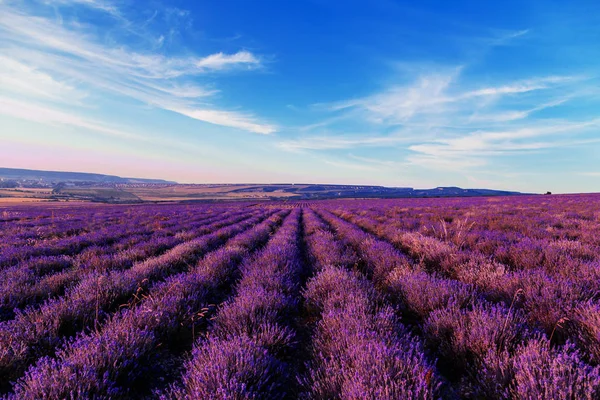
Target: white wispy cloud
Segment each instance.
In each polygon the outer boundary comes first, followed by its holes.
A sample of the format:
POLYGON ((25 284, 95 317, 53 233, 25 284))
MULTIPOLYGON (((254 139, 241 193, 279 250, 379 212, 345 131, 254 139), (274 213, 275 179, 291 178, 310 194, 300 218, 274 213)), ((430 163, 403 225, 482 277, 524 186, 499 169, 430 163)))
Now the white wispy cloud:
POLYGON ((408 165, 406 162, 403 162, 391 160, 387 160, 375 158, 360 156, 351 153, 347 155, 350 158, 362 162, 376 165, 389 168, 395 168, 408 165))
POLYGON ((0 4, 4 16, 0 21, 0 26, 4 31, 2 36, 6 41, 26 46, 30 49, 48 52, 59 52, 64 55, 76 57, 80 60, 99 64, 106 68, 140 78, 153 79, 167 79, 200 74, 207 69, 218 69, 224 65, 231 66, 248 64, 248 59, 253 58, 255 65, 260 63, 257 58, 250 53, 243 51, 228 56, 221 53, 204 57, 191 56, 181 57, 168 57, 157 53, 139 52, 120 46, 108 46, 99 42, 90 35, 51 19, 43 17, 29 15, 0 4), (219 64, 218 59, 229 60, 219 64))
POLYGON ((249 67, 253 66, 257 66, 261 64, 260 60, 253 54, 247 51, 241 51, 234 54, 225 54, 221 52, 204 57, 196 62, 196 66, 202 69, 215 70, 220 70, 234 66, 245 65, 249 67))
POLYGON ((532 29, 510 30, 511 31, 503 30, 498 30, 496 29, 492 31, 491 37, 486 37, 482 39, 482 42, 487 45, 483 50, 486 51, 498 46, 503 46, 510 45, 516 42, 516 39, 522 38, 527 36, 531 33, 532 29))
MULTIPOLYGON (((292 152, 317 151, 325 152, 340 149, 377 147, 381 149, 395 148, 403 153, 398 159, 383 159, 378 163, 382 166, 405 167, 409 165, 441 170, 467 170, 487 165, 493 157, 536 152, 558 147, 581 145, 588 139, 578 137, 598 128, 598 119, 565 120, 534 117, 536 113, 549 108, 558 107, 584 94, 581 87, 589 77, 574 75, 561 76, 551 75, 499 82, 495 85, 480 83, 469 77, 464 66, 431 68, 431 72, 418 68, 404 68, 414 74, 402 84, 389 84, 378 92, 364 97, 326 104, 316 104, 316 111, 329 112, 323 120, 313 123, 298 131, 297 136, 277 143, 279 148, 292 152), (347 128, 357 124, 371 130, 369 135, 346 135, 347 128)), ((514 37, 527 34, 523 32, 514 37)))
POLYGON ((313 136, 279 141, 277 145, 279 148, 290 151, 316 150, 346 149, 360 147, 378 146, 395 145, 401 143, 409 143, 416 138, 396 135, 385 136, 373 135, 360 135, 348 136, 341 135, 337 136, 313 136))
POLYGON ((532 111, 528 110, 523 111, 504 111, 486 114, 478 114, 476 113, 470 116, 469 121, 472 122, 479 123, 483 122, 488 123, 508 122, 523 119, 528 117, 532 111))
POLYGON ((440 138, 432 142, 409 145, 408 149, 415 153, 409 156, 409 161, 415 164, 423 166, 442 166, 453 165, 455 169, 479 166, 486 164, 489 156, 512 154, 535 151, 552 148, 559 148, 590 143, 590 141, 575 138, 581 133, 600 127, 600 119, 595 119, 590 121, 578 122, 555 122, 551 125, 539 126, 502 131, 475 132, 470 134, 454 138, 440 138))
POLYGON ((50 5, 63 6, 67 6, 80 5, 103 11, 112 15, 119 16, 120 14, 117 7, 112 3, 108 1, 102 0, 42 0, 41 3, 50 5))
POLYGON ((444 114, 450 112, 472 110, 478 105, 474 103, 496 99, 503 96, 520 94, 547 89, 565 82, 573 81, 577 77, 565 76, 550 76, 514 82, 510 84, 495 86, 491 86, 468 90, 462 90, 457 81, 461 68, 454 68, 450 73, 442 74, 427 74, 418 77, 415 82, 407 85, 395 85, 379 93, 363 98, 351 100, 330 105, 329 110, 336 111, 351 109, 369 120, 380 123, 395 124, 403 124, 418 116, 427 115, 444 114))
POLYGON ((442 112, 441 105, 450 101, 445 92, 455 78, 457 71, 448 74, 442 75, 438 74, 420 77, 415 83, 405 86, 397 85, 371 96, 339 103, 331 105, 331 111, 337 111, 347 109, 357 110, 370 120, 381 123, 386 122, 403 122, 420 113, 435 113, 442 112))
POLYGON ((487 164, 484 159, 477 157, 464 158, 450 157, 440 157, 437 155, 417 154, 406 157, 406 161, 410 164, 424 168, 437 170, 452 171, 460 171, 473 168, 479 168, 487 164))
POLYGON ((132 127, 110 124, 93 118, 70 112, 70 111, 41 104, 16 100, 11 98, 0 95, 0 115, 5 115, 10 117, 39 123, 51 126, 60 126, 77 135, 86 134, 97 134, 109 137, 133 141, 137 144, 143 143, 163 148, 170 148, 182 152, 196 155, 214 156, 218 154, 223 157, 222 150, 207 144, 198 145, 190 142, 173 138, 166 138, 156 135, 150 136, 141 134, 132 127))
POLYGON ((50 125, 59 125, 74 128, 79 128, 106 135, 128 139, 143 140, 142 136, 124 130, 109 126, 101 122, 86 118, 78 115, 42 105, 36 104, 29 102, 15 100, 7 97, 0 96, 0 113, 8 116, 50 125))
POLYGON ((493 87, 487 87, 467 92, 453 98, 449 98, 448 101, 457 101, 474 97, 494 96, 525 93, 549 88, 553 84, 571 81, 575 79, 575 77, 567 76, 548 76, 550 77, 545 77, 518 82, 508 85, 493 87))
POLYGON ((505 35, 500 39, 504 40, 502 41, 511 40, 515 38, 527 35, 531 30, 529 29, 524 29, 522 30, 516 31, 505 35))
POLYGON ((78 103, 88 95, 66 81, 59 81, 55 79, 50 75, 35 69, 28 65, 8 57, 0 55, 0 90, 10 92, 17 95, 26 94, 35 97, 69 103, 78 103))
POLYGON ((256 133, 268 135, 275 132, 277 128, 273 125, 261 124, 254 122, 253 116, 248 116, 236 112, 222 111, 206 109, 187 109, 171 108, 165 107, 165 108, 191 118, 219 125, 232 127, 241 129, 256 133))
MULTIPOLYGON (((19 4, 0 3, 0 42, 0 50, 7 61, 2 70, 10 69, 10 74, 4 74, 3 81, 5 88, 15 90, 36 100, 51 100, 83 98, 84 89, 77 85, 100 89, 104 91, 129 97, 150 105, 172 111, 191 118, 213 124, 227 126, 262 134, 275 132, 274 124, 265 123, 250 113, 217 108, 209 98, 219 91, 214 88, 199 85, 193 82, 203 74, 240 68, 259 67, 261 63, 259 57, 245 50, 230 54, 218 53, 205 56, 188 55, 184 56, 170 56, 147 49, 140 51, 118 43, 107 44, 80 25, 41 15, 34 15, 19 4)), ((96 0, 59 0, 58 4, 65 6, 77 4, 108 11, 114 6, 107 2, 96 0)))

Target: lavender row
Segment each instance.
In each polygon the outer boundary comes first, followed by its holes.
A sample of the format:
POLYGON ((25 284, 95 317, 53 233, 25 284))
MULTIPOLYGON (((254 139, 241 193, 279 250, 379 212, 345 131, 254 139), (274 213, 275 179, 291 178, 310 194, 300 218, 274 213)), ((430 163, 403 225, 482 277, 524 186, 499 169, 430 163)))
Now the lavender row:
MULTIPOLYGON (((433 220, 429 229, 424 223, 425 229, 420 229, 424 234, 436 237, 446 242, 453 243, 459 247, 471 251, 478 251, 514 269, 532 269, 541 267, 551 274, 567 274, 574 277, 576 273, 571 271, 590 270, 590 263, 595 269, 598 265, 600 250, 600 243, 593 244, 581 237, 583 233, 593 232, 591 221, 578 221, 574 225, 567 228, 562 224, 567 224, 564 220, 559 221, 543 221, 540 215, 530 216, 518 215, 518 223, 524 233, 512 230, 507 232, 496 227, 480 223, 484 216, 474 216, 470 215, 463 218, 448 218, 437 221, 433 220), (535 235, 531 229, 537 225, 543 234, 535 235)), ((599 224, 595 224, 597 235, 600 235, 599 224)), ((501 220, 506 223, 505 218, 501 220)))
POLYGON ((104 209, 96 207, 75 209, 68 213, 62 212, 60 217, 54 215, 54 210, 51 217, 44 219, 26 219, 14 221, 9 224, 4 224, 2 234, 2 247, 13 246, 33 245, 40 242, 51 243, 58 240, 76 236, 94 231, 106 226, 114 226, 125 225, 133 220, 144 221, 160 220, 160 215, 148 213, 151 210, 139 209, 132 213, 113 209, 108 212, 104 209))
MULTIPOLYGON (((562 393, 572 396, 567 398, 594 398, 600 395, 600 370, 586 364, 582 355, 570 342, 552 347, 544 333, 530 329, 523 311, 503 304, 491 304, 479 296, 474 287, 455 281, 429 275, 423 271, 411 272, 396 268, 384 279, 380 279, 387 293, 399 303, 409 316, 413 316, 415 328, 423 334, 426 347, 439 358, 438 366, 462 398, 487 398, 497 396, 501 398, 544 398, 549 393, 562 393), (564 360, 565 364, 543 364, 550 357, 557 357, 564 360), (537 377, 523 375, 520 371, 537 372, 537 377), (568 384, 568 389, 562 386, 568 384)), ((353 238, 352 225, 331 215, 327 218, 345 237, 353 238)), ((358 227, 354 227, 356 238, 365 234, 358 227)))
MULTIPOLYGON (((145 220, 160 224, 181 217, 193 217, 203 214, 207 216, 227 208, 212 205, 200 207, 196 206, 192 208, 179 206, 149 206, 97 206, 58 208, 30 207, 25 210, 4 212, 14 216, 10 222, 2 224, 0 236, 4 241, 13 244, 24 244, 19 240, 47 240, 63 238, 89 232, 102 226, 116 226, 124 224, 131 220, 145 220)), ((0 214, 0 224, 2 219, 0 214)))
POLYGON ((169 341, 175 341, 174 337, 180 337, 182 330, 198 326, 207 321, 205 313, 212 303, 220 301, 236 275, 237 265, 253 251, 260 248, 269 238, 269 233, 280 224, 286 212, 275 215, 250 229, 235 236, 222 248, 206 254, 193 269, 170 278, 154 286, 139 304, 116 314, 100 329, 88 334, 80 336, 59 351, 56 358, 44 358, 37 363, 15 387, 14 399, 34 399, 42 397, 49 399, 78 398, 109 398, 139 395, 143 387, 147 390, 154 378, 166 375, 173 366, 173 362, 166 362, 166 353, 169 341))
MULTIPOLYGON (((555 277, 540 268, 532 268, 522 271, 510 271, 505 265, 490 260, 481 254, 457 249, 452 244, 442 243, 435 239, 408 232, 397 231, 388 225, 383 226, 375 223, 367 218, 344 214, 363 228, 376 231, 391 242, 404 249, 432 271, 439 273, 470 285, 471 289, 453 280, 448 281, 462 294, 458 297, 464 297, 464 293, 476 289, 482 297, 491 302, 501 302, 507 307, 511 305, 524 313, 529 325, 562 343, 569 340, 581 343, 580 349, 592 352, 586 357, 596 363, 600 360, 600 337, 592 333, 600 330, 600 326, 589 310, 599 307, 597 289, 600 278, 600 264, 592 264, 586 269, 571 269, 569 264, 563 264, 562 273, 555 277)), ((412 298, 424 300, 422 293, 414 293, 412 298)), ((402 285, 409 289, 411 281, 402 285)))
POLYGON ((369 278, 372 278, 376 284, 380 284, 384 282, 388 274, 394 271, 397 273, 407 274, 421 269, 421 265, 413 263, 411 259, 399 251, 391 244, 365 232, 355 225, 342 219, 331 213, 325 210, 319 210, 318 214, 339 233, 339 235, 351 244, 356 250, 360 254, 363 267, 369 278))
MULTIPOLYGON (((14 309, 26 305, 34 305, 40 301, 55 295, 60 295, 66 287, 71 286, 90 273, 100 273, 112 270, 122 270, 130 268, 136 262, 148 257, 153 257, 184 241, 210 232, 213 228, 210 224, 221 219, 219 218, 193 220, 184 225, 174 224, 170 228, 161 230, 153 234, 149 232, 145 235, 133 236, 126 236, 122 241, 109 246, 92 246, 82 253, 74 257, 61 256, 57 257, 43 257, 37 262, 30 260, 23 266, 19 265, 8 269, 4 271, 0 280, 0 312, 5 319, 14 316, 14 309), (52 271, 59 272, 52 275, 52 271), (185 225, 185 231, 181 230, 185 225)), ((221 217, 227 217, 228 213, 224 213, 221 217)), ((239 214, 234 212, 229 215, 235 215, 239 214)))
POLYGON ((435 368, 425 357, 421 343, 400 324, 393 310, 377 292, 371 283, 351 268, 359 263, 358 257, 348 244, 335 238, 320 219, 312 211, 306 211, 305 216, 308 250, 318 273, 308 283, 304 292, 305 304, 310 319, 317 321, 313 335, 312 356, 304 382, 306 389, 303 397, 313 399, 331 398, 348 399, 395 399, 399 398, 430 399, 440 396, 440 382, 436 375, 435 368))
MULTIPOLYGON (((395 212, 385 211, 381 207, 367 210, 366 214, 380 227, 393 228, 403 231, 416 231, 454 244, 460 248, 479 251, 513 268, 522 269, 543 267, 550 273, 561 273, 572 269, 585 268, 584 264, 597 261, 600 253, 600 227, 591 216, 576 218, 565 218, 565 214, 578 216, 578 214, 555 205, 542 212, 539 206, 528 209, 520 209, 518 215, 512 206, 503 211, 492 207, 456 207, 449 210, 439 207, 431 207, 428 214, 421 208, 417 214, 411 209, 395 212)), ((365 210, 354 209, 354 211, 365 215, 365 210)))
MULTIPOLYGON (((58 255, 65 254, 69 255, 77 253, 92 245, 108 245, 123 237, 136 232, 142 232, 146 230, 157 230, 175 223, 174 221, 161 221, 158 217, 150 218, 144 214, 136 214, 135 218, 125 220, 121 223, 115 225, 109 224, 104 221, 97 226, 92 226, 90 231, 82 234, 77 234, 53 240, 33 240, 22 245, 14 244, 8 245, 1 250, 0 255, 0 268, 5 268, 19 262, 23 262, 33 257, 58 255), (140 230, 140 226, 144 227, 140 230)), ((216 217, 212 215, 203 216, 208 219, 216 217)), ((10 243, 8 239, 4 238, 4 240, 10 243)))
MULTIPOLYGON (((598 210, 600 199, 597 195, 580 195, 578 196, 555 196, 543 198, 538 196, 508 197, 504 198, 418 199, 363 201, 348 202, 343 208, 358 212, 367 212, 377 216, 381 221, 397 223, 402 230, 432 232, 439 236, 446 236, 450 229, 461 233, 461 240, 486 243, 487 239, 478 233, 488 231, 517 242, 520 238, 542 239, 576 240, 588 245, 600 245, 600 230, 598 210), (468 234, 473 231, 473 235, 468 234)), ((325 208, 340 208, 340 202, 336 205, 330 204, 325 208)))
MULTIPOLYGON (((116 224, 102 219, 94 222, 88 221, 84 230, 67 226, 60 228, 64 234, 54 238, 45 238, 37 227, 32 227, 28 232, 28 237, 21 243, 11 243, 10 237, 4 237, 4 247, 1 252, 2 258, 0 265, 10 265, 15 262, 22 262, 32 257, 62 254, 74 254, 83 250, 91 244, 110 244, 119 239, 133 233, 156 230, 165 227, 171 226, 179 221, 186 221, 183 217, 174 217, 166 221, 161 221, 162 217, 155 215, 149 215, 145 213, 138 213, 129 218, 124 218, 121 223, 116 224)), ((203 215, 204 219, 211 216, 203 215)))
POLYGON ((177 246, 161 256, 146 260, 125 271, 113 271, 106 273, 89 275, 60 298, 49 300, 39 308, 17 314, 14 320, 0 323, 0 381, 8 382, 21 374, 28 363, 43 355, 52 353, 64 340, 85 328, 103 321, 114 308, 125 302, 135 294, 140 295, 154 282, 186 269, 205 253, 220 245, 228 238, 248 228, 269 215, 261 211, 255 211, 256 216, 250 218, 246 215, 237 215, 211 225, 214 232, 177 246))
POLYGON ((296 339, 293 320, 298 310, 299 293, 303 268, 299 246, 301 209, 294 209, 277 233, 260 253, 242 265, 242 275, 235 297, 227 302, 220 308, 207 337, 195 346, 181 383, 169 393, 168 398, 191 398, 242 399, 263 398, 276 399, 291 396, 294 388, 294 360, 292 356, 296 339))
POLYGON ((93 247, 75 257, 65 256, 56 256, 42 257, 34 262, 27 263, 27 267, 17 266, 6 269, 0 278, 0 321, 13 318, 17 309, 35 305, 48 298, 63 294, 66 289, 75 284, 83 277, 89 273, 128 268, 135 262, 157 255, 182 242, 173 236, 150 235, 139 235, 126 238, 117 244, 122 245, 126 243, 130 248, 123 246, 122 250, 116 250, 121 246, 93 247), (44 273, 39 273, 42 268, 44 273))
MULTIPOLYGON (((74 257, 84 258, 83 263, 97 255, 101 255, 100 251, 104 248, 108 251, 121 251, 137 238, 152 236, 175 236, 184 241, 189 232, 205 224, 213 222, 216 220, 213 216, 209 217, 203 216, 198 216, 193 218, 187 217, 175 218, 168 223, 161 226, 158 230, 153 227, 135 220, 125 225, 106 227, 105 230, 111 240, 101 240, 93 244, 88 247, 82 248, 80 253, 64 254, 56 256, 44 256, 34 257, 20 263, 4 271, 20 269, 27 270, 32 276, 45 275, 63 269, 64 262, 59 262, 63 260, 71 261, 69 266, 75 264, 74 257)), ((223 213, 222 217, 228 215, 223 213)))

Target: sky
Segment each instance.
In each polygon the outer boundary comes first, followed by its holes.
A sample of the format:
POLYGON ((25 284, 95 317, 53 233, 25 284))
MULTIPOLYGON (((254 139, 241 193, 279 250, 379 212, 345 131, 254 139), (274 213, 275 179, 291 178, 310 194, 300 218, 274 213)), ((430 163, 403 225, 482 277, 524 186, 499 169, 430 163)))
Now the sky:
POLYGON ((600 191, 600 3, 596 1, 428 1, 412 2, 388 0, 355 1, 231 0, 212 1, 56 0, 0 0, 0 167, 106 173, 130 177, 161 178, 186 183, 332 183, 424 188, 452 186, 563 193, 600 191))

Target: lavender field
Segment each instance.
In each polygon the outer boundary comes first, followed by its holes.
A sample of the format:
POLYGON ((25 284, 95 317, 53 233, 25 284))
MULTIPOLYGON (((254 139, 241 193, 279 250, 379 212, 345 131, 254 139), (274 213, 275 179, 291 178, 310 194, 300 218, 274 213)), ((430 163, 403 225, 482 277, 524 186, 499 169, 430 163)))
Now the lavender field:
POLYGON ((83 206, 57 208, 12 206, 0 210, 0 396, 9 399, 127 399, 132 398, 197 399, 600 399, 600 195, 494 197, 488 198, 319 201, 299 203, 83 206))

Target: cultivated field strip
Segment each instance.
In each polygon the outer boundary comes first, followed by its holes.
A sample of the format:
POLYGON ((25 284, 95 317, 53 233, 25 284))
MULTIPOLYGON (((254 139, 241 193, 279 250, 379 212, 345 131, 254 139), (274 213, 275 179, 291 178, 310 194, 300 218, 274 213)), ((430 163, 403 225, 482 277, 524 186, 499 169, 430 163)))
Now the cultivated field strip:
POLYGON ((294 209, 263 250, 241 266, 241 278, 236 287, 236 294, 220 308, 212 325, 207 339, 198 342, 187 365, 181 384, 173 389, 168 397, 177 399, 196 398, 247 398, 276 399, 290 396, 295 387, 295 363, 292 357, 297 334, 294 328, 294 318, 298 313, 301 279, 304 273, 299 246, 301 209, 294 209))
MULTIPOLYGON (((306 211, 305 216, 306 237, 310 258, 317 273, 308 283, 304 293, 306 310, 314 325, 311 358, 307 375, 304 379, 305 391, 301 397, 312 399, 334 398, 347 399, 396 399, 400 398, 425 399, 439 397, 441 384, 436 376, 435 367, 425 357, 421 343, 400 324, 394 310, 369 280, 353 268, 360 264, 359 257, 348 242, 336 239, 327 226, 311 211, 306 211)), ((377 261, 371 258, 367 260, 375 270, 377 261)))
POLYGON ((62 294, 66 287, 74 285, 88 274, 116 270, 123 270, 131 267, 136 262, 150 257, 154 257, 185 241, 195 237, 200 229, 208 223, 216 220, 203 218, 198 220, 187 221, 186 228, 192 232, 183 232, 181 223, 171 224, 155 232, 144 229, 144 234, 128 236, 124 234, 121 240, 109 246, 100 243, 90 247, 76 255, 44 256, 37 259, 30 259, 16 266, 6 269, 0 277, 0 321, 13 318, 15 309, 33 305, 47 298, 62 294))
POLYGON ((112 246, 102 247, 96 247, 74 257, 66 256, 52 256, 45 260, 43 274, 38 268, 41 263, 26 263, 27 267, 16 266, 4 271, 0 280, 0 320, 8 319, 15 316, 9 311, 39 303, 47 298, 62 294, 66 288, 76 283, 88 273, 104 271, 115 269, 126 269, 132 266, 134 262, 158 255, 183 241, 174 236, 152 235, 139 235, 121 241, 112 246))
POLYGON ((144 390, 147 395, 155 378, 166 375, 173 366, 174 360, 166 363, 168 349, 158 345, 170 342, 180 350, 184 346, 172 336, 178 336, 181 341, 182 331, 189 330, 195 325, 199 330, 206 320, 208 311, 223 298, 223 293, 235 278, 237 265, 253 251, 260 248, 269 237, 269 233, 278 225, 287 212, 280 213, 258 224, 252 229, 241 232, 227 241, 224 247, 208 253, 190 270, 172 277, 152 287, 138 303, 113 315, 103 326, 88 334, 80 336, 59 351, 55 359, 44 359, 28 371, 25 378, 17 384, 14 399, 36 399, 42 397, 48 399, 79 398, 111 398, 140 395, 144 390), (139 365, 148 365, 150 368, 135 368, 139 365))
MULTIPOLYGON (((528 382, 520 382, 515 368, 539 369, 548 375, 543 369, 545 360, 550 357, 561 357, 569 360, 561 373, 568 371, 582 375, 578 385, 590 385, 586 393, 595 393, 600 387, 600 381, 594 383, 600 370, 586 367, 580 354, 575 351, 572 344, 556 336, 556 324, 560 324, 561 320, 546 301, 541 307, 527 308, 528 301, 521 307, 513 300, 523 294, 523 288, 504 286, 507 297, 490 301, 493 296, 476 285, 471 285, 447 278, 447 270, 431 250, 431 246, 424 245, 422 255, 412 247, 411 253, 422 269, 415 274, 406 269, 395 269, 386 279, 382 276, 379 281, 384 283, 386 292, 396 300, 405 313, 405 320, 423 336, 427 348, 438 361, 438 367, 443 376, 452 382, 455 395, 462 397, 489 398, 503 392, 500 398, 508 398, 524 391, 528 382), (541 329, 537 317, 554 319, 551 333, 541 329), (548 347, 553 339, 558 345, 542 354, 527 355, 531 348, 543 349, 548 347), (498 376, 505 377, 499 385, 498 376)), ((346 237, 353 238, 352 225, 322 210, 322 215, 338 229, 346 232, 346 237)), ((554 301, 562 295, 569 296, 570 290, 564 286, 550 293, 554 301)), ((357 246, 361 243, 359 237, 365 234, 359 226, 354 226, 357 246)), ((581 329, 574 328, 572 332, 574 341, 580 336, 581 329)), ((589 307, 585 315, 589 321, 591 304, 582 303, 589 307)), ((541 288, 539 284, 529 290, 534 293, 541 288)), ((458 270, 464 270, 467 266, 458 264, 458 270)), ((588 341, 586 350, 589 346, 589 334, 584 334, 588 341)), ((541 275, 542 287, 547 282, 541 275)), ((585 294, 578 293, 582 298, 586 298, 585 294)), ((370 240, 363 240, 363 245, 370 240)))
POLYGON ((172 212, 161 212, 153 213, 151 209, 135 212, 121 210, 118 214, 112 216, 83 209, 77 215, 63 214, 52 219, 47 226, 39 227, 33 221, 26 226, 5 226, 2 232, 0 267, 16 261, 23 261, 33 256, 59 254, 63 252, 75 253, 88 246, 106 241, 110 241, 113 236, 121 234, 128 230, 136 229, 143 226, 150 228, 158 228, 165 227, 186 219, 209 218, 227 210, 198 210, 194 215, 183 212, 179 215, 172 212))
MULTIPOLYGON (((34 257, 49 256, 64 254, 74 255, 93 245, 99 246, 108 245, 119 239, 141 231, 167 227, 176 224, 178 217, 174 216, 172 220, 162 221, 163 216, 153 217, 142 215, 132 219, 125 218, 113 222, 101 220, 97 223, 92 223, 88 225, 83 233, 78 229, 67 228, 71 235, 56 237, 51 239, 40 237, 44 240, 35 240, 29 237, 30 233, 19 243, 15 243, 11 238, 18 237, 5 234, 3 247, 8 247, 2 251, 0 259, 0 269, 8 267, 17 263, 23 263, 34 257)), ((200 215, 201 219, 207 219, 218 217, 218 215, 200 215)))
MULTIPOLYGON (((81 261, 73 265, 73 258, 66 255, 58 259, 59 265, 65 262, 68 264, 63 273, 58 273, 61 269, 57 268, 56 273, 47 272, 41 275, 33 260, 24 263, 28 266, 35 265, 31 268, 11 269, 2 274, 0 281, 0 302, 1 320, 13 318, 17 307, 24 305, 32 306, 40 301, 61 293, 67 285, 72 286, 87 275, 92 274, 104 273, 111 270, 124 270, 132 267, 134 262, 158 255, 156 249, 159 254, 164 250, 209 232, 221 223, 227 216, 242 215, 238 210, 229 214, 225 213, 221 216, 192 220, 186 227, 187 231, 181 231, 181 226, 174 226, 178 231, 173 240, 164 241, 158 238, 164 234, 162 227, 157 236, 158 241, 146 240, 140 248, 149 253, 146 257, 138 251, 127 251, 111 255, 110 250, 99 248, 98 252, 88 253, 86 258, 78 260, 76 255, 75 261, 81 261), (42 279, 36 279, 39 275, 42 279)), ((49 263, 55 263, 57 259, 51 258, 49 263)))
MULTIPOLYGON (((594 323, 593 310, 598 309, 599 264, 595 262, 574 265, 568 262, 568 257, 563 257, 563 266, 558 274, 548 270, 540 260, 540 264, 522 265, 506 265, 490 259, 476 250, 472 251, 459 249, 452 241, 444 242, 439 239, 393 229, 388 226, 382 227, 366 216, 358 217, 346 213, 345 217, 368 231, 376 231, 387 240, 408 252, 429 270, 447 279, 434 278, 433 287, 443 284, 450 285, 460 293, 459 297, 464 303, 465 293, 475 289, 478 296, 492 303, 500 303, 506 308, 513 307, 523 313, 530 330, 541 331, 558 343, 565 343, 566 340, 579 341, 583 349, 589 349, 592 342, 598 343, 592 349, 600 347, 600 337, 596 335, 594 340, 594 323), (562 330, 567 318, 576 325, 575 329, 562 330)), ((416 286, 414 280, 403 278, 398 283, 408 291, 416 286)), ((595 350, 590 356, 597 360, 600 354, 595 350)), ((419 278, 424 285, 426 279, 432 280, 423 275, 419 278)), ((414 298, 421 298, 421 293, 413 293, 414 298)), ((549 243, 545 248, 553 248, 549 243)), ((579 247, 574 245, 569 248, 579 247)))
POLYGON ((269 214, 259 209, 254 217, 249 213, 233 214, 227 219, 212 224, 208 229, 213 232, 181 244, 161 256, 143 261, 124 271, 111 271, 104 273, 89 275, 60 298, 49 300, 39 308, 17 314, 16 319, 0 323, 0 381, 9 382, 20 376, 29 363, 42 356, 50 353, 67 338, 88 327, 100 322, 108 316, 111 310, 128 301, 131 296, 142 293, 154 282, 186 269, 205 253, 220 245, 229 237, 251 227, 269 214))
POLYGON ((361 200, 265 203, 120 206, 97 206, 51 209, 18 207, 0 212, 0 259, 5 263, 0 274, 0 293, 5 321, 0 323, 0 384, 6 398, 17 399, 297 399, 600 399, 600 254, 600 196, 530 196, 505 198, 361 200))
POLYGON ((524 227, 520 219, 520 225, 516 222, 495 226, 491 222, 482 224, 481 220, 486 221, 485 216, 474 220, 481 223, 475 227, 475 222, 469 223, 469 216, 465 216, 462 220, 458 217, 438 216, 418 222, 427 228, 420 230, 421 235, 410 232, 403 228, 402 221, 392 215, 387 224, 380 223, 387 218, 376 211, 361 212, 362 218, 353 213, 352 218, 356 220, 363 220, 369 230, 380 230, 381 234, 398 241, 401 246, 403 241, 398 231, 408 239, 426 241, 429 236, 432 240, 439 239, 442 243, 433 246, 440 249, 445 245, 453 245, 470 253, 475 253, 490 257, 510 269, 531 269, 542 267, 548 274, 559 274, 569 277, 576 277, 578 273, 596 269, 600 255, 600 246, 581 240, 581 228, 585 226, 584 232, 590 232, 588 220, 578 220, 573 224, 564 219, 555 219, 537 220, 535 225, 531 224, 524 227))

